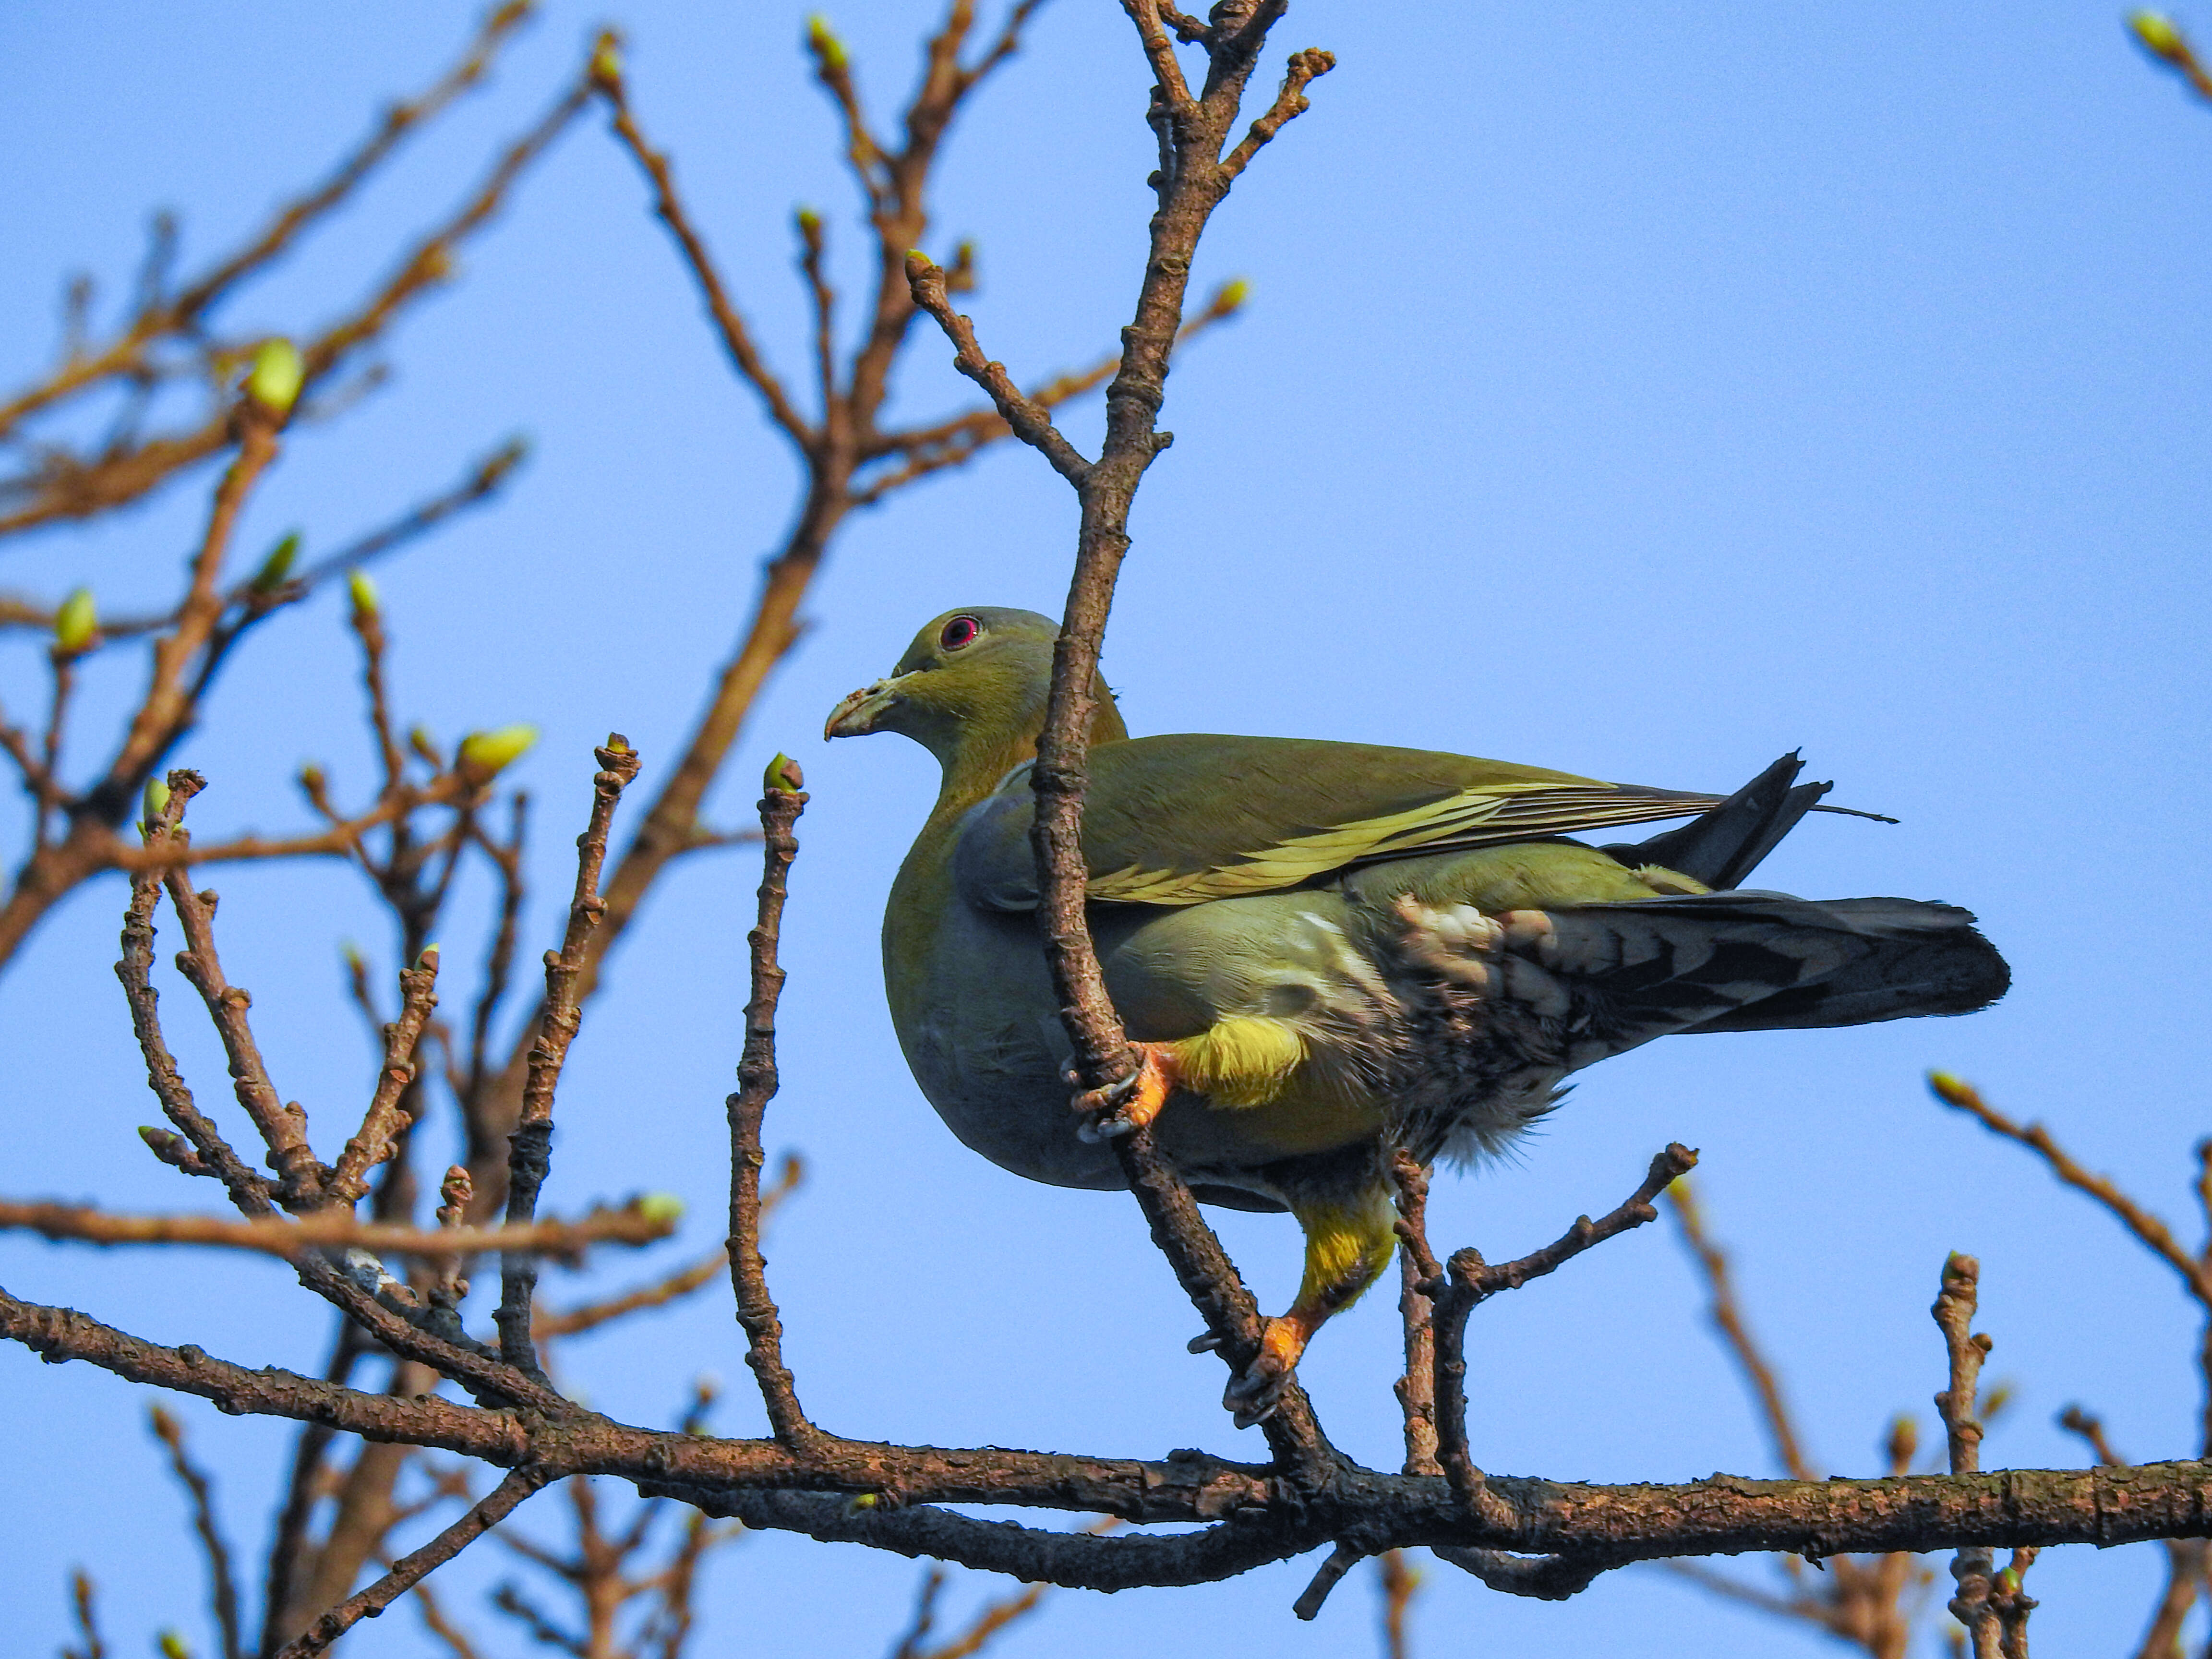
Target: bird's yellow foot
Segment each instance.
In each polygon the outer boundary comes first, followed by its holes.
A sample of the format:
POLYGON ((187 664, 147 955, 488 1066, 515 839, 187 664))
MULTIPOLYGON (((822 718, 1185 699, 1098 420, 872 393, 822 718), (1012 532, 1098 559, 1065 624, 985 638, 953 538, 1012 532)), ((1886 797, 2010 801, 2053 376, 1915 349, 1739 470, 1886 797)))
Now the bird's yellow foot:
POLYGON ((1131 1046, 1139 1057, 1139 1069, 1118 1083, 1078 1095, 1073 1104, 1085 1118, 1078 1128, 1078 1138, 1090 1143, 1117 1138, 1152 1124, 1182 1079, 1177 1056, 1171 1045, 1135 1042, 1131 1046))
POLYGON ((1312 1333, 1312 1327, 1294 1310, 1288 1316, 1269 1318, 1265 1324, 1259 1353, 1228 1385, 1222 1404, 1232 1413, 1236 1428, 1243 1429, 1262 1421, 1275 1412, 1312 1333))

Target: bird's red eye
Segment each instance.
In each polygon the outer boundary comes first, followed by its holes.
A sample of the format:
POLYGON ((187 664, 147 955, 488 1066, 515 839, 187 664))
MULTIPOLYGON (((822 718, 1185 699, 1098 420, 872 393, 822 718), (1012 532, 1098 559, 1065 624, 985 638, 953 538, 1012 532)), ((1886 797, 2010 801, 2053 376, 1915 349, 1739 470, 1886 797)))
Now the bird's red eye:
POLYGON ((981 632, 980 623, 974 617, 962 616, 952 618, 945 624, 940 635, 940 647, 946 651, 957 651, 970 644, 981 632))

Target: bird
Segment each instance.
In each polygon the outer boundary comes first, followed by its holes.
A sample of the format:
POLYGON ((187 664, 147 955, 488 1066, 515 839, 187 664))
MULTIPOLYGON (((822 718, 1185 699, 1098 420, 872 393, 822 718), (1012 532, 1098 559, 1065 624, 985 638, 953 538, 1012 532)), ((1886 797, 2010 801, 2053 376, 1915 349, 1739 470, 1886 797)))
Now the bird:
POLYGON ((2010 970, 1964 908, 1887 896, 1814 902, 1740 884, 1808 811, 1831 786, 1796 781, 1803 762, 1787 754, 1729 796, 1625 785, 1455 754, 1332 741, 1206 734, 1130 737, 1103 679, 1095 683, 1082 831, 1088 919, 1106 986, 1140 1064, 1104 1118, 1070 1110, 1070 1044, 1042 951, 1030 774, 1045 718, 1057 624, 1030 611, 975 605, 944 613, 920 630, 889 675, 848 695, 827 717, 825 739, 896 731, 922 744, 941 764, 941 788, 890 888, 881 937, 887 998, 898 1042, 921 1091, 960 1141, 1013 1174, 1069 1188, 1123 1188, 1109 1139, 1145 1125, 1202 1202, 1292 1214, 1305 1236, 1301 1286, 1224 1396, 1240 1428, 1272 1413, 1314 1333, 1376 1281, 1396 1248, 1394 1160, 1474 1162, 1502 1153, 1555 1105, 1569 1074, 1664 1035, 1841 1026, 1986 1008, 2008 989, 2010 970), (1639 842, 1594 844, 1579 835, 1679 818, 1690 822, 1639 842))

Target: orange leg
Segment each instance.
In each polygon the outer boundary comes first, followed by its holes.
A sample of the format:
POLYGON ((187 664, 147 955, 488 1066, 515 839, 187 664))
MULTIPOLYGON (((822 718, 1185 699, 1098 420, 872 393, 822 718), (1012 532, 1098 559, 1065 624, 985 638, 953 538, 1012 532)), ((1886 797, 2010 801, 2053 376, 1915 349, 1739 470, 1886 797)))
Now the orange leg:
POLYGON ((1310 1340, 1328 1318, 1358 1298, 1389 1262, 1396 1243, 1391 1188, 1379 1181, 1361 1193, 1338 1200, 1295 1204, 1293 1210, 1306 1234, 1306 1270, 1298 1296, 1285 1314, 1266 1321, 1259 1354, 1229 1385, 1223 1401, 1241 1429, 1261 1420, 1275 1410, 1310 1340))

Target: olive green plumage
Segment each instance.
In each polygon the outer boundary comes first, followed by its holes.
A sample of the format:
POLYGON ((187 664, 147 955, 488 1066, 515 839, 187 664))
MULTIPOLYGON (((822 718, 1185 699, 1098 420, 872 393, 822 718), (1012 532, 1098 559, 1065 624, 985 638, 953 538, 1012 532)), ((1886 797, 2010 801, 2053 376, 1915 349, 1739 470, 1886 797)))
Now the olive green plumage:
MULTIPOLYGON (((1358 744, 1195 734, 1130 739, 1101 685, 1083 825, 1093 933, 1116 1010, 1170 1090, 1154 1127, 1159 1143, 1210 1200, 1296 1211, 1309 1236, 1309 1277, 1273 1376, 1241 1383, 1240 1417, 1262 1415, 1309 1330, 1370 1280, 1389 1254, 1387 1156, 1400 1146, 1423 1159, 1498 1149, 1549 1106, 1566 1073, 1669 1032, 1845 1024, 1984 1006, 2006 988, 2003 962, 1954 908, 1889 898, 1820 903, 1731 888, 1816 800, 1826 786, 1796 786, 1793 756, 1729 799, 1623 785, 1470 757, 1358 744), (1636 846, 1590 847, 1564 836, 1692 814, 1693 823, 1636 846)), ((948 613, 923 629, 889 678, 851 695, 831 714, 826 736, 897 730, 927 745, 944 766, 941 792, 894 884, 883 930, 887 993, 900 1042, 923 1091, 963 1142, 1017 1174, 1076 1188, 1121 1184, 1110 1149, 1079 1133, 1062 1074, 1069 1051, 1039 948, 1027 769, 1043 719, 1055 625, 1030 611, 980 608, 948 613)))

